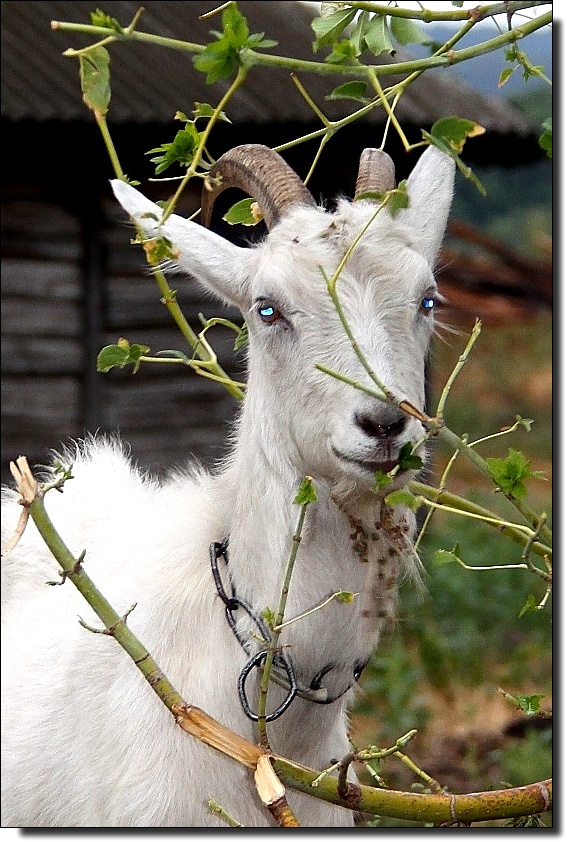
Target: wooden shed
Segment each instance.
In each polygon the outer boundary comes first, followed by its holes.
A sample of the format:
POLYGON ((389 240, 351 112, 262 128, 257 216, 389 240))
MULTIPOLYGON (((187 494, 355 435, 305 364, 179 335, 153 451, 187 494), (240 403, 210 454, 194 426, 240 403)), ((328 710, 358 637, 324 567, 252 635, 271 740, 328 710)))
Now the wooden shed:
MULTIPOLYGON (((18 2, 2 2, 2 127, 6 160, 2 175, 2 475, 5 479, 9 460, 24 452, 33 464, 45 462, 49 450, 63 441, 97 431, 119 431, 140 463, 158 471, 194 456, 209 464, 221 456, 236 403, 220 386, 178 368, 144 366, 135 376, 128 372, 96 373, 96 357, 101 347, 123 337, 158 349, 185 348, 152 280, 141 251, 130 246, 130 231, 109 192, 110 164, 92 116, 81 101, 77 62, 61 55, 64 49, 88 44, 86 37, 52 30, 50 21, 89 22, 90 2, 18 2)), ((197 102, 217 102, 227 84, 207 86, 186 53, 141 44, 119 44, 112 48, 110 126, 124 169, 130 176, 144 180, 153 174, 146 151, 173 138, 179 125, 172 121, 176 109, 189 113, 197 102)), ((396 112, 410 138, 439 117, 455 112, 483 124, 488 131, 473 147, 478 160, 498 162, 512 148, 519 161, 538 156, 537 130, 505 101, 479 94, 450 72, 425 75, 410 88, 396 112)), ((308 133, 320 125, 284 71, 255 72, 230 106, 231 125, 225 124, 214 135, 209 151, 214 155, 241 142, 279 143, 308 133)), ((385 116, 378 110, 338 135, 327 148, 310 186, 318 199, 352 191, 359 151, 381 142, 385 116)), ((312 13, 306 3, 273 1, 238 3, 253 31, 278 41, 276 52, 313 60, 309 22, 312 13)), ((209 2, 160 2, 148 0, 138 29, 170 37, 205 44, 216 21, 198 19, 214 6, 209 2)), ((199 314, 216 315, 220 308, 203 297, 189 278, 175 277, 171 281, 192 327, 199 329, 199 314)), ((337 81, 310 74, 304 81, 309 93, 332 120, 348 113, 349 103, 324 100, 337 81)), ((242 374, 244 359, 232 353, 233 334, 219 329, 213 341, 221 363, 234 377, 242 374)), ((126 26, 139 6, 127 0, 109 0, 102 8, 126 26)), ((285 154, 291 165, 304 176, 316 147, 306 143, 285 154)), ((403 178, 413 163, 392 140, 391 149, 403 178)), ((189 190, 179 211, 190 214, 198 207, 198 197, 189 190)), ((144 181, 143 190, 154 198, 163 197, 163 188, 144 181)))

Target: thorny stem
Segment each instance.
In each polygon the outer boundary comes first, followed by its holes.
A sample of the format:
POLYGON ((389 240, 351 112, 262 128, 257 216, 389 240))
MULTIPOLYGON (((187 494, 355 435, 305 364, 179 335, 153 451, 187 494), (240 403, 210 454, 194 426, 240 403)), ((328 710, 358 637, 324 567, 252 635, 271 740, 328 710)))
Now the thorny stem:
POLYGON ((243 389, 228 376, 217 362, 212 360, 207 351, 203 349, 201 341, 190 326, 177 301, 176 293, 170 286, 162 270, 149 260, 158 287, 162 295, 161 302, 166 306, 179 330, 194 352, 196 356, 206 364, 214 366, 214 374, 210 372, 207 373, 197 366, 194 366, 199 375, 220 381, 234 398, 241 400, 244 395, 243 389))
POLYGON ((492 525, 500 529, 506 527, 518 530, 524 534, 526 541, 533 537, 532 530, 526 526, 508 522, 498 517, 481 515, 475 512, 465 511, 459 508, 455 509, 448 505, 444 504, 428 499, 421 499, 420 504, 422 502, 426 505, 451 513, 460 514, 473 519, 477 519, 492 525))
MULTIPOLYGON (((176 294, 169 284, 164 273, 157 263, 152 259, 149 251, 144 249, 148 263, 151 267, 155 279, 162 296, 161 302, 165 305, 182 335, 193 350, 195 355, 206 365, 210 366, 212 371, 206 372, 196 364, 188 363, 201 375, 222 383, 235 398, 242 399, 244 395, 242 384, 238 384, 227 375, 219 364, 215 355, 203 350, 199 339, 192 329, 178 304, 176 294)), ((99 111, 95 110, 94 115, 100 130, 117 178, 124 180, 125 177, 112 140, 105 117, 99 111)), ((143 233, 137 224, 138 238, 143 244, 143 233)), ((194 160, 200 160, 200 152, 194 160)), ((175 361, 168 358, 168 362, 175 361)))
POLYGON ((523 426, 524 419, 519 418, 513 425, 500 430, 497 432, 468 442, 470 447, 476 447, 480 444, 502 437, 509 435, 517 430, 521 426, 523 426))
POLYGON ((260 745, 269 749, 269 742, 266 727, 266 705, 269 682, 281 630, 289 590, 289 586, 301 540, 307 509, 309 502, 304 502, 301 507, 295 532, 292 539, 292 544, 284 575, 284 579, 281 588, 278 609, 272 626, 266 660, 262 672, 258 705, 258 728, 260 745))
POLYGON ((335 762, 321 772, 310 785, 317 788, 321 782, 335 771, 339 771, 343 778, 343 787, 346 780, 346 774, 348 767, 353 761, 362 762, 367 762, 371 760, 380 760, 396 754, 400 749, 405 747, 408 743, 416 734, 417 730, 413 729, 398 739, 394 745, 388 748, 380 749, 375 746, 371 746, 366 749, 353 749, 339 761, 335 762))
POLYGON ((200 162, 211 132, 216 123, 219 116, 226 106, 229 101, 244 82, 248 73, 248 68, 240 64, 235 78, 222 98, 208 121, 206 127, 201 135, 199 143, 191 164, 164 212, 159 224, 163 224, 172 213, 178 200, 190 179, 195 175, 197 167, 200 162))
POLYGON ((77 559, 70 551, 57 532, 47 512, 44 502, 45 489, 36 483, 24 457, 19 457, 12 472, 20 486, 23 502, 47 546, 59 564, 63 572, 63 581, 68 578, 87 601, 104 625, 106 632, 112 636, 128 654, 142 673, 152 688, 170 711, 174 705, 182 702, 182 698, 159 668, 147 649, 132 633, 126 623, 126 615, 120 615, 102 594, 85 571, 83 565, 84 553, 77 559), (22 493, 21 477, 28 478, 29 493, 22 493))
MULTIPOLYGON (((474 449, 474 448, 445 426, 436 429, 435 434, 453 449, 457 450, 463 454, 471 462, 489 479, 491 483, 495 484, 494 480, 486 462, 474 449)), ((505 497, 522 515, 530 526, 535 529, 538 523, 539 518, 522 499, 516 498, 509 494, 502 492, 505 497)), ((552 534, 550 529, 546 525, 542 529, 542 538, 551 544, 552 538, 552 534)), ((429 422, 426 422, 426 426, 429 426, 429 422)))
POLYGON ((379 100, 387 115, 387 120, 384 132, 383 142, 381 148, 383 148, 387 135, 390 123, 392 123, 404 145, 406 152, 409 147, 405 134, 394 112, 399 97, 396 98, 393 108, 389 103, 377 76, 373 68, 368 70, 368 78, 377 95, 379 100))
MULTIPOLYGON (((525 526, 515 524, 507 524, 501 521, 495 513, 451 492, 447 491, 442 487, 436 488, 416 480, 411 480, 408 484, 408 488, 413 493, 435 503, 446 505, 454 511, 476 514, 488 523, 493 525, 503 534, 525 547, 526 543, 525 526)), ((531 532, 530 537, 534 538, 530 548, 533 553, 545 559, 552 557, 552 548, 536 540, 535 534, 531 532)))
POLYGON ((407 755, 400 751, 396 751, 393 755, 400 760, 415 774, 423 780, 429 787, 437 792, 444 792, 444 788, 439 783, 439 782, 422 769, 407 755))
POLYGON ((438 404, 436 414, 437 418, 443 418, 445 406, 451 389, 458 375, 466 363, 471 352, 480 334, 482 327, 481 321, 477 318, 466 346, 464 350, 460 356, 444 386, 438 404))
POLYGON ((314 794, 313 784, 315 780, 320 779, 315 791, 324 800, 364 812, 398 818, 404 818, 423 823, 450 821, 482 821, 541 813, 551 809, 552 780, 546 780, 523 787, 469 794, 452 794, 438 793, 432 794, 400 792, 359 785, 349 784, 347 797, 339 797, 337 780, 329 776, 323 777, 296 764, 276 758, 274 765, 283 783, 307 794, 314 794))
MULTIPOLYGON (((446 482, 450 472, 459 454, 456 450, 447 462, 439 483, 439 493, 445 491, 446 482)), ((434 513, 434 508, 429 508, 425 517, 419 533, 414 543, 414 549, 417 550, 426 532, 434 513)))
MULTIPOLYGON (((315 73, 328 76, 362 77, 372 68, 380 76, 389 76, 441 67, 447 67, 493 51, 516 41, 552 23, 553 17, 551 12, 541 15, 496 37, 459 51, 452 51, 450 55, 445 55, 380 65, 348 64, 333 64, 262 53, 247 49, 243 57, 247 67, 260 66, 277 68, 289 71, 315 73)), ((60 21, 51 21, 52 30, 82 33, 105 39, 103 43, 137 41, 200 55, 205 49, 205 45, 188 42, 138 31, 109 34, 109 30, 104 27, 60 21)), ((64 55, 75 56, 101 44, 99 42, 81 50, 67 50, 64 55)), ((468 20, 471 16, 465 10, 456 20, 468 20)), ((445 12, 435 19, 440 20, 453 20, 445 12)), ((388 6, 386 14, 396 14, 397 8, 388 6)), ((406 17, 420 18, 419 13, 412 10, 406 17)), ((535 2, 522 4, 521 8, 534 8, 535 2)), ((493 5, 506 12, 506 3, 493 5)), ((482 17, 489 17, 497 12, 486 11, 482 17)))
POLYGON ((338 6, 346 6, 364 11, 368 11, 387 16, 419 20, 429 23, 433 22, 468 21, 474 23, 499 14, 507 14, 511 15, 517 12, 545 4, 545 0, 513 0, 509 2, 496 2, 478 6, 473 9, 446 10, 436 11, 425 8, 417 9, 394 6, 363 0, 346 0, 346 2, 338 2, 338 6))

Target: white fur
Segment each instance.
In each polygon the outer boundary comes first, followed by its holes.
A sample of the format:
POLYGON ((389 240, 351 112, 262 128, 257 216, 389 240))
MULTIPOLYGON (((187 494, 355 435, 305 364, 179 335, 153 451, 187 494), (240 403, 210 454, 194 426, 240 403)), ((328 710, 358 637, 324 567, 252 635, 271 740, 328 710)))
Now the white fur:
MULTIPOLYGON (((138 471, 116 440, 88 440, 62 456, 75 465, 62 494, 49 492, 45 506, 73 554, 86 550, 84 568, 120 614, 137 601, 128 622, 184 698, 254 742, 256 726, 243 714, 236 682, 247 658, 227 624, 209 566, 209 544, 230 537, 230 570, 238 593, 258 610, 276 606, 300 508, 292 502, 302 477, 313 476, 320 500, 310 507, 289 594, 286 617, 295 617, 341 589, 359 594, 351 604, 333 603, 284 629, 281 638, 303 687, 327 664, 335 664, 322 683, 334 695, 351 684, 353 663, 368 659, 395 604, 395 581, 401 563, 412 572, 411 516, 403 511, 388 512, 374 491, 372 463, 395 460, 402 444, 422 438, 422 426, 412 418, 403 431, 382 440, 367 434, 355 421, 357 414, 386 425, 393 422, 390 406, 317 370, 319 362, 369 386, 371 382, 346 337, 327 294, 321 266, 329 277, 376 207, 372 203, 341 201, 335 214, 305 207, 292 210, 257 248, 241 249, 191 222, 172 216, 162 228, 179 252, 179 265, 222 299, 239 307, 249 326, 249 386, 230 458, 212 475, 191 467, 159 482, 138 471), (256 301, 271 301, 287 320, 264 325, 256 301), (353 530, 367 536, 378 529, 366 555, 351 537, 353 530)), ((4 559, 2 596, 3 752, 3 827, 223 827, 206 803, 212 798, 247 827, 274 825, 258 799, 250 771, 182 732, 114 639, 87 631, 76 620, 101 625, 70 582, 51 588, 44 583, 57 578, 56 564, 31 522, 16 549, 4 559)), ((432 318, 420 311, 420 301, 434 286, 432 269, 443 235, 452 194, 453 164, 433 147, 423 155, 409 180, 410 207, 393 218, 383 210, 355 249, 338 281, 338 293, 348 320, 370 365, 393 392, 422 407, 424 398, 424 362, 432 330, 432 318)), ((274 752, 319 770, 348 751, 346 712, 352 689, 327 706, 299 699, 268 729, 274 752)), ((351 812, 290 790, 289 799, 303 827, 353 826, 351 812)), ((157 223, 142 214, 162 212, 127 184, 112 182, 118 200, 152 237, 157 223)), ((15 493, 7 491, 2 523, 4 544, 13 531, 20 511, 15 493)), ((274 709, 284 691, 273 685, 267 708, 274 709)), ((255 674, 248 695, 255 706, 255 674)))

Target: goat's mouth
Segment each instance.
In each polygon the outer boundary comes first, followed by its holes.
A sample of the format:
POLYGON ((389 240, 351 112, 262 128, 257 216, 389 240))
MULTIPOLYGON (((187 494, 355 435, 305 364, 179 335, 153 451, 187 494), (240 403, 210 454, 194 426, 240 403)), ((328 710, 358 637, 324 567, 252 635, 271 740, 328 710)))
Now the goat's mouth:
MULTIPOLYGON (((393 470, 397 466, 398 462, 397 459, 393 460, 380 461, 374 460, 367 460, 355 458, 342 453, 333 446, 332 450, 335 456, 341 460, 358 467, 366 472, 374 474, 378 472, 386 474, 393 470)), ((399 473, 400 475, 403 471, 401 469, 399 473)))

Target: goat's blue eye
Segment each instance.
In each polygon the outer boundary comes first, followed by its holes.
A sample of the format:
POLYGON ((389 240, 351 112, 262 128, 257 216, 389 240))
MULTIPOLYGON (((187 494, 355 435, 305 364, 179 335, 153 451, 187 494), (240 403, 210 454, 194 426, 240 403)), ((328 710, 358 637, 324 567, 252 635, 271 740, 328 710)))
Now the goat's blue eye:
POLYGON ((422 310, 427 313, 433 311, 436 305, 436 299, 432 296, 427 296, 423 298, 420 305, 422 310))
POLYGON ((258 312, 262 321, 266 324, 271 324, 275 322, 281 318, 281 313, 278 309, 271 305, 267 304, 259 307, 258 312))

